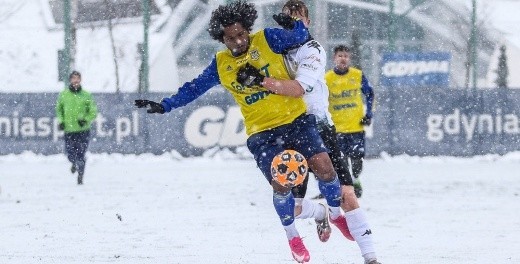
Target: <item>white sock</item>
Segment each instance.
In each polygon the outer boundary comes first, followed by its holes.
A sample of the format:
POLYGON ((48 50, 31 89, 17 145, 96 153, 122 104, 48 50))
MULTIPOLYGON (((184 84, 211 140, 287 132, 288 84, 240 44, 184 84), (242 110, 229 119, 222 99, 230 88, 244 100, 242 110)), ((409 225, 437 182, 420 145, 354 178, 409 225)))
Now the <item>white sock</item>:
POLYGON ((340 216, 341 216, 341 212, 340 207, 333 207, 329 206, 329 210, 331 219, 335 220, 336 219, 340 216))
POLYGON ((345 213, 347 224, 350 232, 359 246, 362 255, 372 259, 376 258, 375 250, 372 239, 372 232, 369 226, 364 213, 360 207, 351 211, 345 213))
POLYGON ((294 222, 287 226, 284 226, 288 240, 290 240, 294 238, 295 237, 299 237, 299 234, 297 230, 294 222))
POLYGON ((302 208, 301 212, 297 217, 296 215, 296 219, 303 219, 314 218, 318 220, 322 220, 325 218, 326 214, 325 207, 322 205, 316 202, 311 201, 307 199, 302 199, 301 204, 302 208))

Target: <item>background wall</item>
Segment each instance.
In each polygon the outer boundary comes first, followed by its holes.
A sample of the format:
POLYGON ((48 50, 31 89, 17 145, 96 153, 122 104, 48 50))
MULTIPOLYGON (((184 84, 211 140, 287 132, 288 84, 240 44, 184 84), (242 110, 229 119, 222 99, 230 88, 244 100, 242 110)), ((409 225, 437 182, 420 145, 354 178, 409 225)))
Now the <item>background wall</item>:
MULTIPOLYGON (((383 152, 391 154, 468 156, 489 153, 501 154, 520 150, 520 90, 503 89, 471 91, 457 89, 397 88, 376 91, 376 98, 373 125, 367 129, 367 156, 377 156, 383 152)), ((234 149, 245 144, 246 137, 240 111, 228 93, 219 88, 215 88, 191 104, 164 115, 151 115, 133 105, 133 99, 146 98, 159 100, 169 94, 157 93, 143 94, 131 93, 111 94, 99 93, 94 95, 100 114, 92 126, 92 139, 89 151, 97 153, 153 153, 158 154, 174 150, 185 156, 199 156, 209 149, 216 147, 234 149)), ((0 95, 0 155, 29 151, 45 154, 54 154, 63 152, 62 132, 57 130, 54 108, 57 93, 9 93, 0 95)))

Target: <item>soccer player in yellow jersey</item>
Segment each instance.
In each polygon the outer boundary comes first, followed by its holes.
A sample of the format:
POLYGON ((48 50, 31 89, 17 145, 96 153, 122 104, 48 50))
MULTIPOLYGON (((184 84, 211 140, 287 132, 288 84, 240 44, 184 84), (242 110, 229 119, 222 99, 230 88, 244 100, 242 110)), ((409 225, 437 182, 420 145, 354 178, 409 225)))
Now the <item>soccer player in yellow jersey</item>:
POLYGON ((273 189, 273 204, 286 233, 291 251, 295 260, 301 263, 309 261, 310 257, 294 224, 294 198, 290 188, 281 185, 272 180, 270 169, 271 162, 276 155, 286 149, 294 149, 305 156, 311 169, 315 172, 318 178, 320 191, 327 201, 332 217, 340 215, 341 190, 337 176, 316 127, 316 123, 313 116, 305 114, 305 104, 302 98, 279 95, 266 89, 261 84, 264 79, 252 80, 246 75, 248 67, 261 69, 265 75, 278 79, 290 79, 289 75, 284 65, 283 51, 307 41, 309 37, 308 30, 301 21, 294 21, 293 30, 267 28, 254 33, 250 33, 258 14, 253 4, 240 0, 218 8, 213 11, 209 26, 209 32, 212 38, 225 44, 227 49, 217 52, 210 64, 198 77, 180 87, 177 94, 162 99, 160 103, 142 99, 134 101, 138 108, 147 108, 148 113, 166 113, 190 103, 211 88, 220 84, 231 94, 241 110, 248 137, 247 144, 256 161, 258 166, 273 189), (248 86, 243 85, 247 80, 248 86))
POLYGON ((355 191, 359 198, 362 194, 362 190, 359 178, 363 164, 363 159, 365 155, 365 135, 364 126, 370 126, 373 114, 372 108, 374 97, 373 89, 366 78, 360 70, 350 66, 351 52, 349 48, 343 45, 340 45, 334 48, 334 58, 335 66, 333 70, 329 70, 325 76, 326 81, 329 88, 329 109, 338 134, 338 141, 342 151, 350 161, 355 191))

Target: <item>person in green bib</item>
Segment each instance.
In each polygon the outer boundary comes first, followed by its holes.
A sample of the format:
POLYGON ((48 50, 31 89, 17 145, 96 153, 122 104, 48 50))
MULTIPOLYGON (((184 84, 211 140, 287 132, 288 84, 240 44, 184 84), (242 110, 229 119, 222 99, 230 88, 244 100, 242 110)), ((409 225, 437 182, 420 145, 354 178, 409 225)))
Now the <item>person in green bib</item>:
POLYGON ((81 74, 77 71, 73 71, 69 77, 70 85, 59 94, 56 105, 56 116, 58 120, 60 130, 64 131, 65 148, 68 160, 72 163, 71 170, 72 174, 78 172, 77 183, 82 185, 86 161, 86 152, 89 144, 91 124, 97 115, 97 108, 94 100, 91 94, 83 89, 81 85, 81 74))

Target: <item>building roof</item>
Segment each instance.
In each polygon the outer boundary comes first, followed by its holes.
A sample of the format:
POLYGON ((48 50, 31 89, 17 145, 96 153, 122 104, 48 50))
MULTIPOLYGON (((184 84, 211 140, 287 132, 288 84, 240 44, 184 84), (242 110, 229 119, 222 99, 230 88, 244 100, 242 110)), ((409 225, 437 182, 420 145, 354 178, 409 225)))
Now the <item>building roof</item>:
MULTIPOLYGON (((96 22, 110 19, 127 18, 138 18, 142 17, 142 0, 116 0, 118 1, 110 0, 77 0, 78 7, 77 8, 77 17, 76 22, 81 23, 96 22)), ((48 0, 51 11, 55 24, 63 24, 63 0, 48 0)), ((154 1, 150 1, 150 8, 151 14, 158 14, 161 12, 154 1)))

